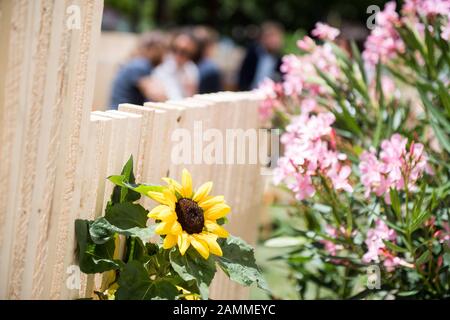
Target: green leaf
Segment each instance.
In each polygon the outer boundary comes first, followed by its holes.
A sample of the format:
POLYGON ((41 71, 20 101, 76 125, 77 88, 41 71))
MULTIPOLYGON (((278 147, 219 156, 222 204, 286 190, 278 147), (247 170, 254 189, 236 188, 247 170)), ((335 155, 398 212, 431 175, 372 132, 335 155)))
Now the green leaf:
POLYGON ((112 224, 117 227, 121 229, 128 229, 136 227, 145 228, 148 218, 147 216, 148 212, 145 208, 138 204, 134 204, 130 202, 125 202, 109 205, 106 209, 105 218, 112 224))
POLYGON ((428 262, 428 261, 431 257, 430 251, 428 250, 424 252, 420 257, 416 259, 416 265, 420 265, 425 263, 428 262))
POLYGON ((172 267, 179 276, 185 281, 195 281, 202 299, 208 299, 209 293, 209 286, 216 272, 216 268, 213 257, 211 256, 207 259, 202 258, 192 247, 182 256, 178 250, 171 251, 169 256, 172 267))
POLYGON ((281 236, 283 237, 278 237, 267 240, 264 244, 266 247, 270 247, 274 248, 279 247, 284 247, 297 246, 305 244, 308 241, 303 237, 295 237, 281 236))
POLYGON ((119 287, 116 293, 116 298, 119 300, 141 300, 164 299, 170 299, 172 300, 176 298, 178 294, 178 290, 171 282, 166 279, 162 278, 151 280, 147 271, 141 262, 134 260, 126 264, 121 273, 118 281, 119 287))
POLYGON ((129 159, 122 170, 121 175, 110 175, 107 179, 117 186, 113 190, 110 203, 114 204, 124 202, 133 202, 141 198, 141 194, 146 195, 151 191, 162 192, 163 186, 156 185, 136 184, 135 177, 133 171, 133 158, 131 155, 129 159))
POLYGON ((391 188, 390 190, 390 194, 391 206, 393 209, 399 221, 401 220, 401 208, 399 195, 396 189, 391 188))
MULTIPOLYGON (((114 204, 128 201, 133 202, 140 198, 140 194, 125 186, 116 184, 116 187, 114 187, 110 202, 114 204)), ((120 177, 122 182, 126 183, 135 184, 135 179, 133 171, 133 159, 132 154, 129 159, 123 168, 120 177)))
POLYGON ((440 82, 438 82, 439 88, 439 96, 442 103, 446 110, 448 118, 449 116, 450 118, 450 97, 449 90, 440 82))
POLYGON ((413 291, 409 291, 399 292, 398 291, 397 296, 406 297, 415 295, 420 291, 416 290, 411 290, 413 291))
POLYGON ((385 245, 390 249, 396 252, 403 253, 409 252, 408 251, 408 250, 397 245, 392 242, 385 240, 384 241, 385 245))
POLYGON ((437 138, 440 144, 446 151, 450 153, 450 140, 447 134, 442 130, 438 124, 434 123, 434 121, 430 121, 430 123, 437 138))
POLYGON ((424 88, 420 86, 419 87, 419 93, 424 106, 429 112, 429 113, 432 119, 443 126, 447 132, 450 132, 450 123, 446 118, 444 114, 437 108, 435 107, 428 97, 424 88))
POLYGON ((115 184, 116 186, 127 189, 131 190, 139 194, 147 195, 149 191, 160 192, 162 192, 164 188, 163 186, 157 185, 137 184, 126 181, 126 177, 125 177, 121 175, 113 175, 108 177, 108 180, 115 184))
POLYGON ((106 271, 120 269, 123 264, 120 260, 115 260, 113 256, 115 249, 115 240, 113 236, 109 238, 101 244, 94 243, 89 233, 90 221, 77 219, 75 222, 75 233, 77 241, 77 255, 78 263, 82 272, 89 274, 105 272, 106 271))
POLYGON ((430 217, 431 213, 431 211, 429 210, 424 210, 426 211, 422 211, 417 217, 413 218, 409 226, 409 229, 411 233, 413 232, 422 226, 423 223, 430 217))
POLYGON ((443 261, 445 266, 450 266, 450 253, 448 252, 447 252, 443 254, 443 261))
POLYGON ((361 74, 365 83, 367 83, 367 76, 365 71, 364 64, 363 60, 362 60, 360 52, 355 42, 355 41, 352 40, 351 43, 352 56, 353 56, 357 63, 361 74))
POLYGON ((116 226, 111 224, 106 218, 100 217, 93 222, 89 228, 89 232, 94 242, 99 244, 103 243, 107 241, 114 236, 115 232, 116 233, 128 236, 138 237, 143 243, 147 243, 154 234, 155 225, 150 226, 145 228, 135 227, 127 229, 122 229, 116 226))
POLYGON ((264 290, 269 291, 265 280, 262 276, 256 264, 254 254, 254 249, 244 241, 237 237, 229 236, 228 238, 219 240, 219 245, 221 246, 223 253, 223 257, 216 257, 217 262, 223 271, 229 276, 231 280, 246 286, 256 283, 258 287, 264 290))

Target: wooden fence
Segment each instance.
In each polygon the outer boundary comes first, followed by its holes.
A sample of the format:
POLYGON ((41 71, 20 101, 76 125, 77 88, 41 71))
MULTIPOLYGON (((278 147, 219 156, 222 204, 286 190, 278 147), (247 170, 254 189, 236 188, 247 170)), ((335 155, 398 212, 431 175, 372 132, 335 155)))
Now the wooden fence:
MULTIPOLYGON (((125 104, 120 106, 119 111, 91 111, 97 49, 103 1, 93 0, 34 0, 0 1, 0 286, 0 299, 68 299, 90 296, 93 290, 101 286, 101 277, 82 276, 80 287, 73 289, 66 284, 75 261, 74 219, 80 218, 91 219, 102 214, 113 187, 105 178, 111 174, 117 174, 129 156, 133 153, 137 181, 159 184, 161 177, 168 176, 179 179, 183 166, 190 170, 197 185, 210 179, 214 184, 214 194, 224 194, 232 209, 228 230, 253 244, 256 238, 262 191, 260 169, 257 164, 210 164, 200 163, 178 164, 170 160, 174 144, 170 137, 175 129, 184 129, 193 136, 196 124, 201 123, 203 131, 212 127, 225 136, 227 129, 246 129, 258 127, 257 116, 258 97, 251 93, 218 93, 163 103, 148 103, 143 106, 125 104), (73 5, 80 7, 81 24, 78 29, 67 28, 67 8, 73 5)), ((214 278, 210 297, 228 299, 248 297, 248 290, 233 284, 221 273, 214 278)), ((148 199, 143 199, 143 204, 149 207, 155 205, 148 199)))

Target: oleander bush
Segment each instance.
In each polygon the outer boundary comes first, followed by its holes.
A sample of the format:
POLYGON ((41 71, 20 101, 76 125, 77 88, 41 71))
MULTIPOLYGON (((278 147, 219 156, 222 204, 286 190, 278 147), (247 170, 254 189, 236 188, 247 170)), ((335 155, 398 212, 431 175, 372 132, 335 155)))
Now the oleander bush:
POLYGON ((376 18, 377 23, 367 39, 362 53, 354 43, 346 50, 337 45, 339 30, 318 22, 310 37, 306 36, 298 41, 299 54, 284 56, 282 68, 284 75, 282 83, 265 80, 259 89, 265 97, 260 109, 260 116, 269 126, 282 129, 281 143, 284 149, 273 175, 274 185, 288 193, 288 199, 279 198, 271 205, 283 209, 289 217, 283 224, 277 224, 267 245, 289 248, 288 252, 273 257, 288 264, 295 278, 296 289, 301 297, 306 297, 306 291, 315 288, 315 298, 361 299, 412 298, 450 298, 450 236, 449 219, 450 197, 450 52, 449 47, 450 25, 450 0, 407 0, 397 12, 395 2, 389 2, 376 18))

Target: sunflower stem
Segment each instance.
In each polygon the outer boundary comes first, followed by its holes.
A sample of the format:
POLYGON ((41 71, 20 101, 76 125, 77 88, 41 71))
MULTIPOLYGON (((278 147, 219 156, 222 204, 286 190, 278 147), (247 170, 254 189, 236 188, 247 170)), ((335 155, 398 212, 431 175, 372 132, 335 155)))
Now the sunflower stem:
POLYGON ((133 260, 135 245, 135 237, 131 237, 130 242, 130 250, 128 258, 128 261, 132 261, 133 260))

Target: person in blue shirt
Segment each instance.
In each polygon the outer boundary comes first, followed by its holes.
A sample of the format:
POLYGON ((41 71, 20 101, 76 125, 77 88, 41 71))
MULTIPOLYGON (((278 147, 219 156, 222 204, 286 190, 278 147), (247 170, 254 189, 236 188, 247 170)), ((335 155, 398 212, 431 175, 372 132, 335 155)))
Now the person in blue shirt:
POLYGON ((203 26, 198 26, 193 29, 194 36, 196 37, 199 44, 199 53, 195 60, 197 64, 199 72, 199 86, 198 90, 200 94, 217 92, 223 90, 222 79, 222 75, 220 70, 216 63, 211 58, 218 38, 217 34, 213 29, 203 26))
POLYGON ((280 68, 282 63, 281 58, 281 51, 283 44, 283 28, 280 24, 273 22, 266 22, 261 27, 261 34, 258 42, 248 48, 240 69, 238 76, 238 86, 240 91, 245 91, 257 88, 260 82, 266 78, 270 78, 277 81, 281 76, 280 68))
POLYGON ((162 101, 165 99, 164 92, 158 83, 152 80, 150 76, 154 68, 161 63, 165 55, 167 46, 164 34, 158 31, 152 31, 141 35, 136 50, 132 56, 125 64, 120 67, 112 84, 112 86, 109 109, 117 109, 119 104, 124 103, 130 103, 139 105, 143 105, 147 101, 162 101))

